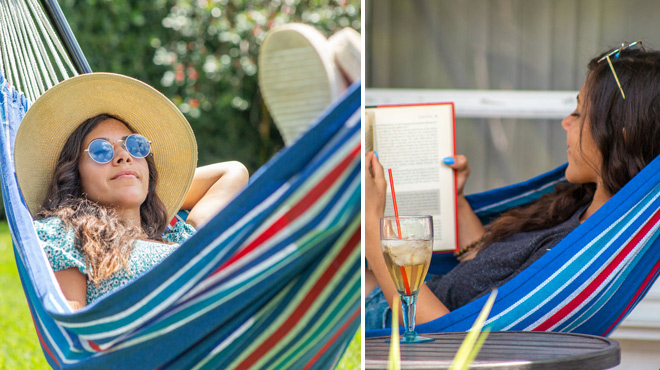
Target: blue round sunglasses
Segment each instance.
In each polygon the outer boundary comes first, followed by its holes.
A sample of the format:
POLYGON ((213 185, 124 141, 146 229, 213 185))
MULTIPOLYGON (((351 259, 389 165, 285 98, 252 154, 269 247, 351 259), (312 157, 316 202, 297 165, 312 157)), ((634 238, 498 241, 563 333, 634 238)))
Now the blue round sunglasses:
MULTIPOLYGON (((141 135, 137 134, 133 134, 116 141, 121 143, 122 147, 133 157, 138 159, 146 157, 151 151, 151 142, 141 135)), ((94 139, 84 151, 88 153, 91 159, 100 164, 105 164, 110 162, 114 157, 114 144, 108 140, 98 138, 100 139, 94 139)))

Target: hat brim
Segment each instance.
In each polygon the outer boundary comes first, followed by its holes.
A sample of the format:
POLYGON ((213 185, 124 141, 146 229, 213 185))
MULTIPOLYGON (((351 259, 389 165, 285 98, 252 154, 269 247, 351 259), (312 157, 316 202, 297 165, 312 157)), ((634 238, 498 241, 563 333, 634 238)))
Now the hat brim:
POLYGON ((193 131, 185 117, 169 99, 150 86, 136 79, 111 73, 91 73, 77 76, 61 82, 48 90, 32 104, 22 121, 16 135, 14 155, 17 180, 26 203, 32 215, 37 213, 45 198, 57 160, 65 143, 73 131, 87 119, 106 113, 117 117, 129 124, 135 131, 152 141, 152 151, 159 177, 156 192, 165 205, 170 219, 174 216, 182 205, 192 181, 197 162, 197 146, 193 131))

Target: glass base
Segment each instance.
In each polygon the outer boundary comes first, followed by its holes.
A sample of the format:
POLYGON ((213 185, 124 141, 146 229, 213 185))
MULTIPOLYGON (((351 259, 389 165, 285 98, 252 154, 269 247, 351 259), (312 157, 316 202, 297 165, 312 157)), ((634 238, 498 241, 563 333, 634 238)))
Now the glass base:
MULTIPOLYGON (((412 343, 419 343, 430 342, 435 340, 434 338, 430 338, 417 335, 413 336, 406 337, 402 335, 399 343, 403 344, 412 343)), ((389 340, 386 340, 386 343, 391 343, 391 340, 387 339, 389 340)))

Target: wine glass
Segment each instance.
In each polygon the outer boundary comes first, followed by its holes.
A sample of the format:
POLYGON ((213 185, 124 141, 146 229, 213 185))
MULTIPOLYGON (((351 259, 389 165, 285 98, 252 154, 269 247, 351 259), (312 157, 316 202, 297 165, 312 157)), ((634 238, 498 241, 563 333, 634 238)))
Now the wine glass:
POLYGON ((431 216, 386 216, 381 218, 380 226, 381 238, 381 247, 388 270, 400 295, 403 311, 403 316, 405 331, 402 336, 400 343, 414 343, 432 341, 433 339, 418 336, 415 330, 415 316, 417 295, 427 273, 431 261, 433 238, 433 222, 431 216))

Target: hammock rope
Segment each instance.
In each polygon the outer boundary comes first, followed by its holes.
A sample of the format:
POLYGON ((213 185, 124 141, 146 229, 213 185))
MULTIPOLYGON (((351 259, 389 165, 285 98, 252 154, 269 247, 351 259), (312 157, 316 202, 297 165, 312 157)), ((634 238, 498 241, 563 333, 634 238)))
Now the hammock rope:
MULTIPOLYGON (((0 1, 0 43, 2 44, 0 56, 0 67, 9 85, 24 93, 29 100, 33 101, 58 82, 79 74, 63 44, 58 37, 55 30, 48 20, 43 8, 34 0, 20 1, 16 0, 0 1)), ((53 12, 61 12, 58 7, 53 12)))

